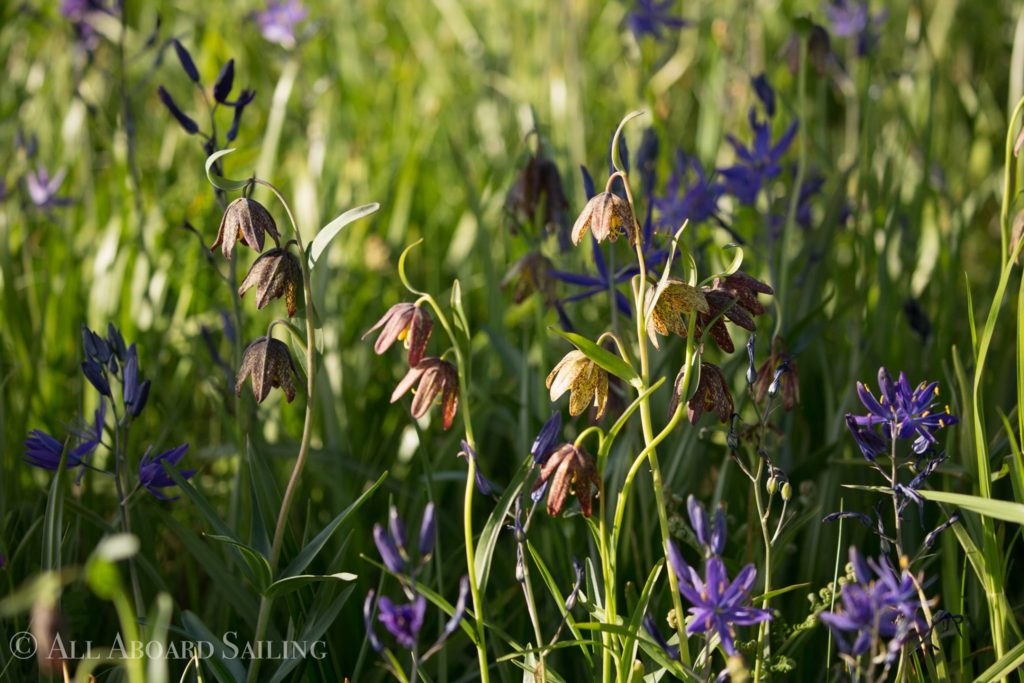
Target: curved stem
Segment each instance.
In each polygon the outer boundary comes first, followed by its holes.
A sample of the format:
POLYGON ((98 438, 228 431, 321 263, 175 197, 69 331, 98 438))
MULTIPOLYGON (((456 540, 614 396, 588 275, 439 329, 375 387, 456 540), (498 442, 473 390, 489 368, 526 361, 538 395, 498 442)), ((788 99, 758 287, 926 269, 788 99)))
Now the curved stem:
MULTIPOLYGON (((478 659, 481 683, 489 683, 489 671, 486 650, 483 607, 476 574, 472 513, 476 474, 476 458, 467 457, 468 469, 464 494, 463 527, 468 575, 476 628, 478 659)), ((429 294, 417 292, 409 283, 404 274, 404 268, 399 268, 403 284, 411 291, 419 294, 424 301, 430 305, 452 344, 458 375, 461 400, 461 411, 467 443, 476 451, 476 445, 471 420, 469 395, 468 368, 462 353, 461 347, 447 318, 433 297, 429 294)), ((401 257, 404 261, 408 248, 401 257)))
MULTIPOLYGON (((272 577, 276 570, 290 510, 309 452, 313 425, 316 367, 315 329, 313 319, 313 304, 309 266, 300 233, 290 206, 275 186, 259 178, 254 178, 253 183, 262 185, 270 189, 284 207, 292 227, 300 254, 299 260, 303 278, 303 288, 306 310, 306 338, 305 342, 307 379, 307 398, 303 430, 298 454, 289 481, 285 490, 277 520, 270 553, 269 561, 272 577)), ((265 596, 261 598, 257 622, 255 640, 260 642, 266 631, 273 599, 265 596)), ((247 680, 251 683, 256 682, 260 659, 254 659, 249 670, 247 680)))

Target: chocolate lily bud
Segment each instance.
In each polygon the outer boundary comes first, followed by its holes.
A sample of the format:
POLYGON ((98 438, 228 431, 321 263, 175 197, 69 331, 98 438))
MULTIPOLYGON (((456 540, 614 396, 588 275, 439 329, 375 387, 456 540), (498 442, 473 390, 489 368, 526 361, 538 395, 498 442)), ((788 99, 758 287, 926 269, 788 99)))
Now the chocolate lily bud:
POLYGON ((221 246, 224 257, 230 259, 236 242, 240 242, 258 252, 263 252, 265 237, 268 233, 276 244, 280 247, 280 236, 273 218, 267 209, 253 199, 241 197, 229 204, 223 216, 215 243, 211 247, 211 251, 221 246))
POLYGON ((628 203, 618 196, 610 192, 602 192, 590 199, 575 222, 571 232, 571 238, 574 244, 578 245, 589 228, 600 243, 606 240, 615 241, 622 232, 626 232, 631 242, 635 240, 637 224, 636 219, 628 203))
POLYGON ((240 297, 244 296, 245 292, 255 286, 257 291, 257 308, 262 310, 272 299, 284 297, 289 317, 293 317, 297 311, 297 294, 302 285, 302 275, 301 266, 296 256, 284 248, 273 248, 260 256, 252 265, 238 291, 240 297))
POLYGON ((271 388, 282 388, 288 402, 292 402, 296 394, 294 379, 296 372, 287 345, 282 341, 264 336, 251 343, 243 352, 242 363, 236 378, 236 395, 241 395, 242 386, 247 378, 251 376, 253 392, 258 403, 262 403, 270 393, 271 388))

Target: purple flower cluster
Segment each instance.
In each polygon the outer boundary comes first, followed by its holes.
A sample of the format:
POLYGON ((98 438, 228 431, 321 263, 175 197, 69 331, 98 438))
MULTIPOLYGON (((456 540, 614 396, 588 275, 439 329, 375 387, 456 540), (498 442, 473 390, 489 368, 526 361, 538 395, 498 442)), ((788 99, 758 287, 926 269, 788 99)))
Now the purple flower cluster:
MULTIPOLYGON (((78 442, 65 453, 65 445, 53 436, 39 429, 32 430, 25 443, 24 459, 28 465, 53 472, 59 468, 63 457, 65 468, 82 467, 78 477, 79 482, 86 469, 95 469, 88 462, 104 439, 108 403, 116 418, 115 430, 128 429, 134 419, 139 417, 148 403, 151 381, 143 378, 140 372, 136 344, 126 345, 120 331, 110 323, 105 337, 84 326, 82 331, 84 360, 81 366, 83 375, 99 394, 99 404, 94 413, 92 423, 73 431, 66 440, 78 442), (114 392, 115 383, 120 383, 120 392, 114 392)), ((151 447, 141 459, 138 472, 139 486, 144 487, 160 500, 175 500, 163 494, 162 489, 173 486, 174 482, 166 470, 166 466, 177 467, 188 448, 188 443, 151 458, 149 454, 151 447)), ((180 470, 181 476, 187 479, 194 474, 194 470, 180 470)))
MULTIPOLYGON (((423 626, 427 601, 424 595, 415 590, 411 578, 426 567, 431 557, 436 539, 436 517, 433 503, 428 503, 422 517, 418 541, 418 560, 414 563, 407 547, 408 539, 405 525, 394 505, 390 507, 387 527, 377 523, 373 528, 373 537, 384 566, 398 577, 407 601, 397 602, 385 596, 378 597, 375 590, 369 591, 363 604, 363 616, 369 642, 375 651, 382 652, 386 648, 374 630, 374 615, 402 648, 416 651, 420 632, 423 626)), ((417 657, 416 664, 421 663, 441 649, 446 641, 458 628, 466 612, 469 589, 468 577, 463 576, 460 582, 460 591, 452 613, 437 641, 417 657)))
POLYGON ((266 9, 253 15, 263 38, 269 42, 277 44, 287 49, 292 49, 297 45, 296 32, 297 25, 306 19, 308 11, 300 0, 269 0, 266 9))
POLYGON ((958 422, 958 418, 952 415, 948 406, 938 407, 939 388, 937 382, 923 382, 913 388, 902 371, 895 382, 887 369, 883 367, 878 370, 879 399, 875 397, 864 383, 857 382, 857 394, 868 413, 856 416, 849 413, 846 417, 847 425, 866 459, 872 461, 887 450, 890 441, 914 439, 913 449, 919 456, 938 443, 935 432, 958 422))
POLYGON ((851 546, 849 554, 856 582, 844 584, 841 595, 842 605, 838 611, 820 613, 819 618, 833 633, 842 652, 854 659, 870 651, 882 651, 886 662, 890 663, 895 660, 903 646, 924 636, 929 627, 921 615, 921 605, 918 581, 906 570, 897 572, 887 559, 865 561, 855 548, 851 546))

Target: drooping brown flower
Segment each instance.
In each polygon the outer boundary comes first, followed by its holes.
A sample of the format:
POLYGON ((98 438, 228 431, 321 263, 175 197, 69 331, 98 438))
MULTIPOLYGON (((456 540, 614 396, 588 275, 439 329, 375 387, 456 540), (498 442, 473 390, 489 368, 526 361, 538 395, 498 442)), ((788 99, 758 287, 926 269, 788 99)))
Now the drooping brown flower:
POLYGON ((650 339, 655 348, 659 348, 658 335, 666 336, 673 334, 685 338, 687 333, 687 323, 683 316, 694 312, 709 313, 708 302, 704 292, 678 279, 670 278, 662 285, 648 290, 647 300, 655 302, 647 324, 647 331, 650 339))
POLYGON ((574 349, 558 362, 546 379, 546 385, 549 389, 551 401, 556 401, 565 391, 570 391, 570 415, 576 416, 582 413, 592 403, 597 409, 595 420, 601 420, 607 406, 608 394, 608 373, 580 351, 574 349))
POLYGON ((269 234, 276 244, 280 247, 280 237, 274 219, 267 209, 254 200, 246 197, 240 197, 229 204, 222 217, 216 240, 210 250, 214 250, 220 245, 225 258, 230 259, 236 242, 240 242, 258 252, 262 252, 265 244, 265 236, 269 234))
POLYGON ((791 411, 800 400, 799 389, 799 380, 796 363, 785 352, 783 341, 776 336, 772 342, 771 354, 758 370, 753 384, 754 398, 757 403, 762 403, 773 383, 776 384, 776 392, 781 393, 783 408, 787 411, 791 411))
POLYGON ((554 306, 557 297, 555 290, 555 279, 552 274, 553 265, 549 259, 538 252, 530 252, 516 261, 500 283, 503 288, 513 286, 513 300, 518 304, 524 301, 535 292, 539 293, 546 306, 554 306))
POLYGON ((571 238, 574 244, 578 245, 588 230, 592 230, 594 236, 600 243, 606 240, 615 241, 624 231, 633 243, 637 230, 637 221, 628 203, 612 192, 600 192, 590 199, 572 227, 571 238))
MULTIPOLYGON (((716 413, 720 422, 724 423, 728 421, 733 412, 734 403, 726 381, 720 369, 711 363, 702 362, 700 366, 700 374, 697 388, 693 396, 687 403, 687 412, 690 423, 695 424, 704 412, 712 411, 716 413)), ((674 414, 682 397, 680 397, 683 375, 677 377, 670 406, 670 414, 674 414)))
POLYGON ((741 271, 737 272, 723 278, 717 278, 714 284, 715 288, 729 292, 736 298, 740 306, 746 309, 753 316, 762 315, 765 311, 764 307, 757 299, 758 294, 773 295, 774 291, 772 287, 741 271))
POLYGON ((569 207, 569 201, 564 191, 560 174, 554 162, 544 156, 541 151, 535 155, 531 155, 523 169, 519 173, 505 200, 505 209, 517 224, 530 223, 538 219, 543 227, 550 231, 560 228, 566 222, 566 213, 569 207))
POLYGON ((297 311, 297 294, 302 285, 302 276, 301 266, 296 256, 287 249, 276 247, 259 256, 249 270, 238 291, 240 298, 252 287, 256 287, 257 297, 257 308, 262 310, 272 299, 284 297, 289 317, 293 317, 297 311))
POLYGON ((579 503, 582 514, 588 518, 592 515, 593 486, 599 486, 600 481, 592 457, 582 449, 567 443, 556 448, 542 465, 540 475, 533 487, 534 493, 547 486, 547 510, 553 517, 561 513, 570 495, 575 495, 579 503))
POLYGON ((432 332, 433 321, 426 309, 411 303, 399 303, 391 307, 378 322, 361 336, 363 340, 375 331, 383 327, 374 345, 374 350, 378 355, 384 353, 396 341, 402 340, 408 350, 408 365, 414 369, 421 361, 432 332))
POLYGON ((282 388, 289 403, 294 400, 296 393, 294 379, 297 374, 286 344, 279 340, 263 336, 252 342, 243 353, 242 362, 236 377, 236 395, 241 395, 242 386, 251 375, 253 392, 258 403, 262 403, 270 393, 271 388, 282 388))
POLYGON ((409 370, 393 391, 390 402, 395 402, 416 385, 417 386, 411 406, 411 413, 414 418, 420 418, 428 411, 436 398, 440 395, 442 409, 443 427, 446 431, 453 424, 458 405, 459 391, 457 370, 452 364, 437 357, 426 357, 409 370))
POLYGON ((699 313, 696 327, 698 336, 702 341, 706 331, 720 349, 729 354, 736 350, 726 324, 726 320, 749 331, 754 331, 756 326, 753 317, 765 313, 765 308, 757 299, 758 293, 773 294, 772 287, 738 270, 732 275, 716 279, 711 287, 702 288, 710 310, 706 313, 699 313))

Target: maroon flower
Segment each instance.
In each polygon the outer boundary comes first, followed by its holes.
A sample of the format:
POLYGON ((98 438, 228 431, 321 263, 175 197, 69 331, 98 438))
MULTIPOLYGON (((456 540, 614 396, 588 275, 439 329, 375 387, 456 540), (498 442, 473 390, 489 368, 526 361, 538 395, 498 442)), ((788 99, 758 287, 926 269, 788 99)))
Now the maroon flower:
POLYGON ((456 369, 452 364, 437 357, 426 357, 409 370, 393 391, 390 401, 394 403, 415 385, 417 386, 411 407, 411 413, 414 418, 420 418, 427 412, 437 397, 441 397, 443 427, 446 431, 453 424, 458 404, 458 377, 456 369))
POLYGON ((539 496, 544 494, 543 488, 548 488, 547 510, 551 516, 556 516, 562 512, 570 494, 574 494, 579 502, 582 514, 589 519, 592 513, 592 487, 601 484, 592 457, 582 449, 566 443, 555 449, 543 464, 539 477, 533 488, 533 492, 539 496))
POLYGON ((373 332, 383 327, 374 345, 374 351, 378 354, 382 354, 396 341, 403 340, 408 351, 408 362, 410 367, 415 368, 421 361, 432 332, 433 323, 429 314, 423 307, 408 303, 399 303, 391 307, 377 323, 363 334, 362 339, 366 339, 373 332))

